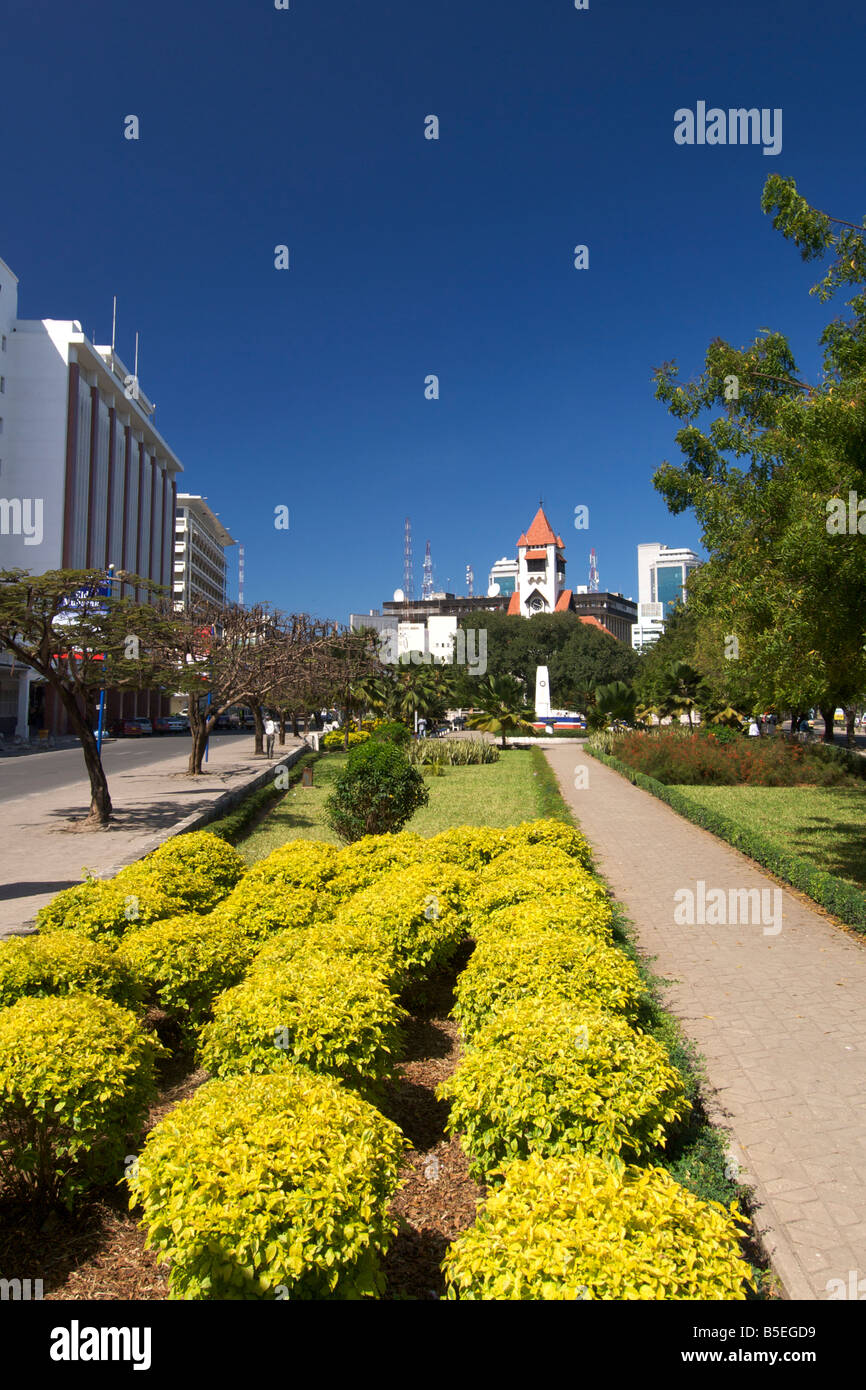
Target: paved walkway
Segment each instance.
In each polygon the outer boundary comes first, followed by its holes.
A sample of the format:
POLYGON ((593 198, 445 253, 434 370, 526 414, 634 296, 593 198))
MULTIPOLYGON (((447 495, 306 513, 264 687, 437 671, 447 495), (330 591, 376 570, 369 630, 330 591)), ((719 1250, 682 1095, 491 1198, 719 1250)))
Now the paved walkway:
POLYGON ((597 865, 635 924, 639 946, 666 983, 665 1000, 705 1058, 711 1093, 706 1097, 711 1117, 728 1131, 742 1181, 753 1186, 759 1206, 756 1218, 777 1273, 791 1299, 828 1299, 828 1280, 844 1281, 845 1297, 866 1297, 866 956, 866 944, 833 924, 738 853, 583 752, 571 747, 545 750, 566 799, 595 851, 597 865), (677 925, 674 914, 678 889, 695 893, 695 917, 700 918, 698 879, 707 889, 768 889, 767 905, 781 905, 781 926, 775 935, 770 913, 754 925, 677 925))
MULTIPOLYGON (((83 832, 74 828, 74 820, 87 814, 90 796, 82 755, 80 781, 5 799, 0 807, 0 937, 28 929, 37 911, 60 890, 82 881, 85 867, 101 878, 153 849, 182 824, 204 812, 224 793, 242 788, 264 773, 268 761, 254 754, 253 735, 211 746, 204 776, 194 779, 186 774, 190 743, 186 739, 175 754, 152 764, 111 771, 108 784, 115 815, 107 829, 83 832)), ((272 767, 303 744, 303 740, 287 736, 285 748, 276 747, 272 767)))

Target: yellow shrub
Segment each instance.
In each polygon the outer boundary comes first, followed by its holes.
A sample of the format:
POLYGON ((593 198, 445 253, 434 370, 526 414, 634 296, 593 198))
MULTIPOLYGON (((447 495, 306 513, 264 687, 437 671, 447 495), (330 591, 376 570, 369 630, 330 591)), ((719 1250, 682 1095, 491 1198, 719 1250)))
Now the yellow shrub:
POLYGON ((280 888, 293 887, 315 892, 324 888, 334 875, 337 867, 338 852, 333 846, 325 842, 301 840, 287 842, 253 865, 246 876, 249 883, 266 882, 280 888))
POLYGON ((383 1293, 379 1261, 397 1227, 387 1208, 396 1189, 405 1140, 396 1126, 335 1080, 298 1068, 287 1068, 276 1074, 207 1082, 189 1099, 183 1101, 152 1129, 130 1179, 131 1205, 141 1204, 148 1246, 158 1249, 160 1261, 170 1261, 169 1287, 171 1299, 205 1300, 295 1299, 300 1300, 358 1299, 383 1293))
POLYGON ((82 991, 110 999, 126 1008, 138 1009, 142 1001, 142 991, 130 970, 109 947, 73 930, 60 930, 44 935, 39 934, 24 938, 12 938, 0 944, 0 1007, 8 1007, 20 998, 67 994, 82 991))
POLYGON ((367 921, 358 923, 325 921, 309 927, 279 932, 258 951, 253 966, 253 971, 263 967, 286 965, 298 959, 313 955, 337 957, 344 956, 357 957, 379 973, 388 984, 398 985, 399 970, 395 961, 393 943, 378 925, 367 921))
POLYGON ((462 826, 451 828, 424 841, 424 858, 442 863, 452 863, 471 871, 477 871, 511 846, 507 830, 490 827, 462 826))
POLYGON ((490 932, 478 946, 457 982, 454 1013, 469 1039, 490 1016, 527 995, 536 1000, 551 997, 602 1008, 635 1019, 645 991, 637 968, 621 951, 590 934, 545 932, 534 934, 522 933, 516 937, 490 932))
POLYGON ((678 1184, 664 1169, 629 1167, 620 1173, 598 1158, 566 1156, 542 1158, 537 1155, 507 1165, 503 1186, 489 1195, 474 1225, 460 1235, 450 1248, 444 1264, 449 1300, 694 1300, 699 1301, 744 1300, 750 1269, 740 1254, 739 1217, 733 1204, 730 1213, 717 1203, 702 1201, 678 1184))
POLYGON ((602 941, 612 942, 612 912, 608 896, 599 884, 586 884, 586 891, 559 894, 545 893, 494 909, 486 914, 477 914, 473 919, 473 935, 480 944, 488 935, 518 937, 542 932, 590 934, 602 941))
POLYGON ((450 959, 466 934, 464 905, 472 880, 465 872, 450 865, 417 863, 382 874, 373 885, 357 893, 337 910, 334 920, 338 928, 345 925, 378 927, 391 942, 396 965, 408 981, 432 972, 450 959))
POLYGON ((397 1004, 380 974, 358 957, 327 957, 307 954, 283 964, 266 963, 254 970, 244 982, 220 995, 214 1003, 213 1020, 203 1028, 200 1037, 200 1060, 205 1068, 219 1077, 277 1071, 288 1064, 301 1064, 319 1072, 330 1073, 360 1087, 374 1086, 387 1074, 401 1045, 400 1025, 407 1015, 397 1004))
POLYGON ((451 1102, 448 1130, 460 1134, 471 1161, 472 1174, 489 1180, 504 1162, 536 1152, 543 1154, 582 1153, 640 1158, 664 1143, 667 1126, 688 1111, 683 1081, 660 1042, 633 1029, 621 1017, 550 997, 540 999, 524 998, 493 1016, 477 1034, 455 1072, 436 1091, 451 1102))
POLYGON ((334 897, 344 901, 362 889, 376 884, 383 875, 397 868, 420 862, 424 857, 424 848, 427 842, 413 832, 404 831, 397 833, 366 836, 339 850, 336 856, 336 870, 331 886, 334 897))
POLYGON ((256 952, 256 943, 226 922, 192 914, 168 919, 127 933, 119 945, 118 956, 144 988, 148 999, 176 1019, 185 1033, 194 1032, 209 1014, 215 997, 241 980, 256 952))
POLYGON ((89 879, 79 885, 63 890, 37 913, 36 924, 40 933, 72 929, 92 939, 119 937, 133 925, 142 925, 173 915, 179 910, 178 899, 160 886, 158 876, 148 876, 147 882, 139 881, 132 884, 119 884, 114 880, 89 879))
POLYGON ((517 865, 504 854, 484 870, 477 885, 473 888, 468 904, 473 928, 477 925, 482 930, 488 915, 502 908, 548 896, 561 896, 575 903, 598 909, 590 915, 597 918, 600 913, 611 920, 608 896, 603 886, 586 871, 574 864, 569 869, 535 866, 530 858, 517 865), (501 862, 500 872, 493 872, 501 862))
POLYGON ((562 851, 586 868, 590 868, 592 863, 591 849, 587 840, 576 827, 548 818, 542 818, 507 828, 505 833, 509 843, 515 847, 526 846, 537 846, 555 848, 562 851))

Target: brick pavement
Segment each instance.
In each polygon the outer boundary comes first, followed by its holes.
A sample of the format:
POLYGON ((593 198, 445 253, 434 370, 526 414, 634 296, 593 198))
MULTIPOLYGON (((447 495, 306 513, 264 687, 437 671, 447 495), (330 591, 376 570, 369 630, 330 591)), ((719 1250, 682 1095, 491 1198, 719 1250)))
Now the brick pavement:
POLYGON ((754 1189, 758 1206, 756 1220, 776 1271, 791 1299, 827 1299, 829 1280, 864 1280, 859 1296, 866 1296, 866 1051, 862 1022, 866 1014, 866 944, 833 923, 731 848, 577 748, 545 750, 568 804, 593 847, 599 869, 635 924, 638 946, 665 983, 665 1002, 706 1059, 708 1113, 726 1130, 744 1182, 754 1189), (781 928, 776 935, 761 925, 677 925, 674 894, 684 887, 697 894, 698 879, 710 888, 780 890, 781 928), (588 785, 577 789, 575 772, 584 768, 588 785))

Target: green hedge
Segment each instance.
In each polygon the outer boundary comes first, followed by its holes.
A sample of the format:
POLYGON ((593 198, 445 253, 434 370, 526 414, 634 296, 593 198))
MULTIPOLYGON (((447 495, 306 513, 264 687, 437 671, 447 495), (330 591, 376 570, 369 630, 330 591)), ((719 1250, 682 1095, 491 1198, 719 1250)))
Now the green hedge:
POLYGON ((738 825, 727 817, 707 807, 698 807, 677 789, 633 769, 618 759, 593 749, 588 749, 592 756, 629 780, 635 785, 662 800, 681 816, 722 839, 765 868, 814 900, 818 905, 858 931, 866 932, 866 893, 841 878, 815 866, 811 861, 779 848, 759 832, 738 825))

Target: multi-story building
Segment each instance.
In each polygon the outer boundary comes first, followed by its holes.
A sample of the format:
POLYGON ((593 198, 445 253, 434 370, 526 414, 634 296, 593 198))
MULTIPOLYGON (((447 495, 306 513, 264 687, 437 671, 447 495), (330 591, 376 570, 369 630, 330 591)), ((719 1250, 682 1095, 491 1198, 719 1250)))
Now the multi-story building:
MULTIPOLYGON (((77 321, 18 318, 18 279, 0 259, 0 568, 20 567, 35 574, 62 568, 120 569, 168 587, 172 581, 176 479, 183 466, 153 425, 154 407, 112 347, 93 345, 77 321)), ((66 712, 30 671, 6 662, 0 669, 0 732, 25 735, 32 726, 66 733, 66 712), (9 708, 15 694, 14 729, 9 708)), ((163 710, 163 697, 153 692, 128 692, 109 701, 110 715, 156 714, 163 710)))
POLYGON ((664 629, 666 621, 675 605, 685 601, 689 574, 701 563, 698 555, 689 548, 669 548, 658 543, 644 543, 637 546, 638 564, 638 591, 639 595, 637 619, 632 628, 632 645, 639 650, 656 642, 664 629))
POLYGON ((489 573, 488 590, 488 596, 501 595, 510 597, 515 591, 517 587, 519 568, 517 560, 504 557, 493 564, 489 573))
POLYGON ((225 601, 227 567, 225 548, 236 543, 203 497, 182 493, 177 496, 175 520, 174 569, 173 591, 175 607, 179 610, 186 609, 195 598, 204 598, 221 604, 225 601))
POLYGON ((578 587, 573 594, 573 608, 582 621, 593 621, 628 646, 632 640, 632 630, 637 618, 637 605, 634 600, 619 593, 591 590, 586 587, 578 587))

